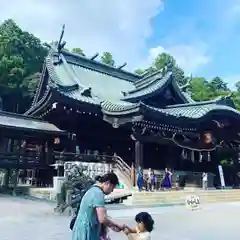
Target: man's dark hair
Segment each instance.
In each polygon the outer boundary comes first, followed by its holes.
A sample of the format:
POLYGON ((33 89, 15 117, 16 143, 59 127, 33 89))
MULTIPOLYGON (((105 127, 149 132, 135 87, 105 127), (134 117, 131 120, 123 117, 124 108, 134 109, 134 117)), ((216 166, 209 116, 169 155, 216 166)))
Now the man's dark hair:
POLYGON ((135 220, 137 223, 141 223, 144 224, 145 229, 149 232, 151 232, 153 229, 154 225, 154 221, 149 213, 145 212, 141 212, 139 213, 135 216, 135 220))

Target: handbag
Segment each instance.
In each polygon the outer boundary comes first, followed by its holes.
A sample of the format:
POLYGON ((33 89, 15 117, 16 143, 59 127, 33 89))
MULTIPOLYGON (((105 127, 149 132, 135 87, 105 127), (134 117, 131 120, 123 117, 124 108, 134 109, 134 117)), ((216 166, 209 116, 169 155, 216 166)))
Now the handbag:
POLYGON ((70 222, 70 227, 69 225, 71 231, 72 230, 73 230, 74 225, 76 221, 77 215, 73 217, 70 222))

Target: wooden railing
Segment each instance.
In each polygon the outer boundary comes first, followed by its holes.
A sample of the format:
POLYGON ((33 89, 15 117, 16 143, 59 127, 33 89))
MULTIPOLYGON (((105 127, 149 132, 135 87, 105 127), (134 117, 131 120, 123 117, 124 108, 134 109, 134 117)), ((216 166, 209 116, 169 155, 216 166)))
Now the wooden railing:
POLYGON ((28 165, 29 166, 37 166, 43 164, 44 164, 42 160, 41 155, 34 153, 31 152, 27 153, 16 153, 10 152, 8 153, 4 152, 0 152, 0 166, 3 167, 10 167, 17 168, 19 167, 28 165))
MULTIPOLYGON (((74 162, 74 161, 94 163, 106 163, 112 165, 111 169, 118 169, 121 173, 124 178, 124 181, 130 184, 132 183, 132 171, 128 164, 120 157, 116 155, 112 156, 107 155, 85 154, 77 154, 69 152, 60 152, 54 151, 53 154, 54 162, 60 162, 64 165, 64 162, 74 162)), ((10 152, 8 153, 4 152, 0 152, 0 167, 5 168, 5 167, 18 168, 35 168, 47 166, 47 163, 44 155, 34 152, 16 153, 10 152)))
POLYGON ((104 163, 113 163, 114 161, 114 157, 112 156, 107 155, 89 154, 83 154, 67 152, 60 152, 54 151, 54 155, 55 161, 61 161, 65 162, 70 161, 89 162, 94 162, 99 163, 97 162, 104 163))

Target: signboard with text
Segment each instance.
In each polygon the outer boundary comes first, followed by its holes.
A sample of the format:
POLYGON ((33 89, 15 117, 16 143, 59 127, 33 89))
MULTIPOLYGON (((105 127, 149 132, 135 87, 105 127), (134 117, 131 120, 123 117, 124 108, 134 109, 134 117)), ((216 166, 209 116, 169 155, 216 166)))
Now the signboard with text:
POLYGON ((200 200, 199 196, 195 195, 190 195, 186 197, 185 202, 186 207, 191 210, 195 210, 200 209, 200 200))

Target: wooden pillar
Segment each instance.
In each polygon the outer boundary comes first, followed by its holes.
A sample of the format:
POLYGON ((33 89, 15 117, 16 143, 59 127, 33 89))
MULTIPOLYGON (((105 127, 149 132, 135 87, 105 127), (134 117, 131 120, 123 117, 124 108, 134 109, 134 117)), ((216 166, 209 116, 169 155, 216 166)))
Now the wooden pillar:
POLYGON ((137 141, 135 143, 135 166, 137 170, 139 167, 139 166, 143 168, 143 144, 141 142, 137 141))
MULTIPOLYGON (((69 149, 68 151, 75 153, 76 153, 76 149, 77 143, 76 138, 76 134, 72 133, 70 133, 68 137, 70 145, 69 143, 69 149)), ((79 146, 80 150, 81 152, 81 146, 79 146)))
POLYGON ((45 161, 46 165, 50 165, 55 163, 54 155, 53 153, 54 139, 50 138, 51 139, 48 139, 45 145, 45 153, 46 159, 45 161))

